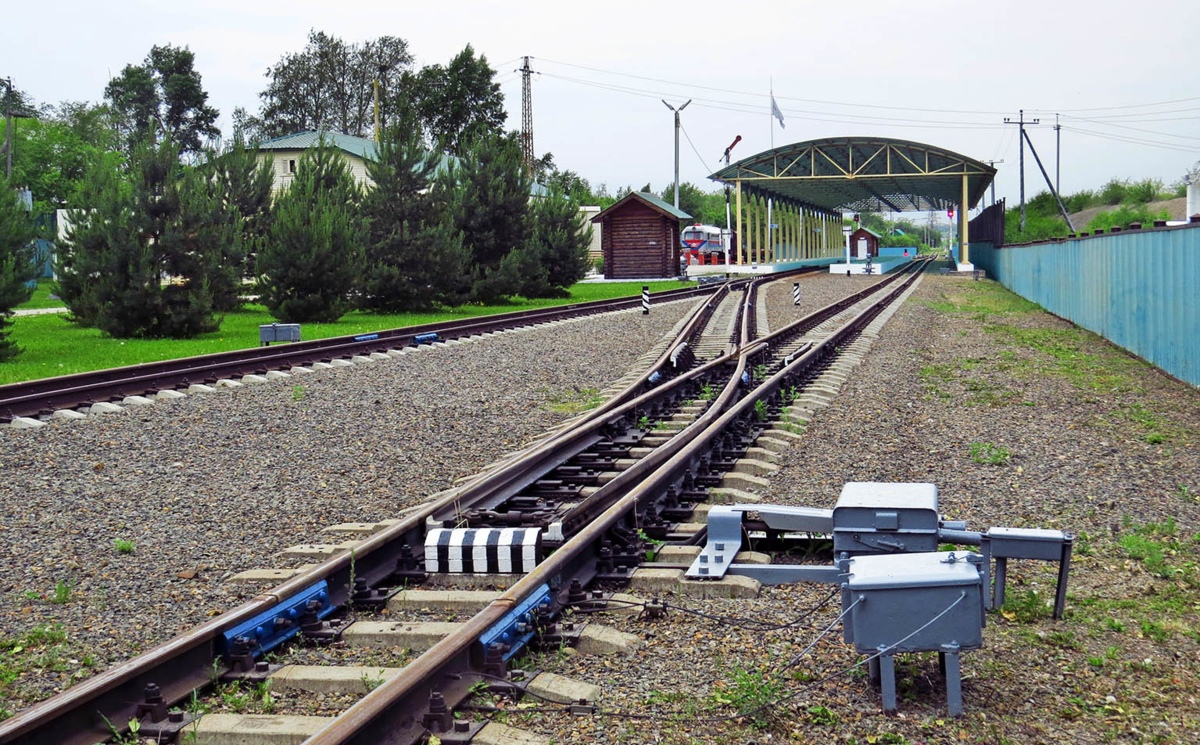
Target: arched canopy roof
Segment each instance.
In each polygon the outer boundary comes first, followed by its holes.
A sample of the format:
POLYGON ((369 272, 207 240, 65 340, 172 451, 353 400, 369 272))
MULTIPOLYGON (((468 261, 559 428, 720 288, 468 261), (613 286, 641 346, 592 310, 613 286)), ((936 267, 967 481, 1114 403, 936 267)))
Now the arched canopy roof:
POLYGON ((741 182, 743 190, 832 211, 886 211, 941 210, 957 208, 963 197, 963 175, 967 180, 968 206, 975 206, 995 176, 996 169, 974 159, 931 145, 899 139, 864 137, 834 137, 794 143, 762 152, 731 164, 711 175, 710 179, 728 183, 741 182))

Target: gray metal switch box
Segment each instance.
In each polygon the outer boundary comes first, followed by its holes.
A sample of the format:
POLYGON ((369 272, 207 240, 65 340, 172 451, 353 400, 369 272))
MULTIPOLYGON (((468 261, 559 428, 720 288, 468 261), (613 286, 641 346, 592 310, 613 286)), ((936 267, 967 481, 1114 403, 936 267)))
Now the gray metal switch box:
POLYGON ((877 553, 911 553, 937 551, 939 520, 936 485, 926 483, 895 483, 851 482, 845 484, 833 511, 834 552, 838 555, 844 552, 852 556, 877 553))
POLYGON ((301 338, 301 328, 300 324, 294 323, 274 323, 259 325, 260 335, 260 345, 268 345, 274 342, 298 342, 301 338))
POLYGON ((845 560, 846 581, 843 586, 844 638, 860 651, 871 655, 869 677, 882 684, 883 707, 886 712, 896 710, 896 698, 893 656, 903 652, 938 651, 946 679, 948 708, 951 716, 962 714, 961 681, 958 655, 962 651, 981 647, 983 639, 984 609, 983 557, 975 554, 964 555, 952 552, 928 552, 893 555, 866 555, 845 560))

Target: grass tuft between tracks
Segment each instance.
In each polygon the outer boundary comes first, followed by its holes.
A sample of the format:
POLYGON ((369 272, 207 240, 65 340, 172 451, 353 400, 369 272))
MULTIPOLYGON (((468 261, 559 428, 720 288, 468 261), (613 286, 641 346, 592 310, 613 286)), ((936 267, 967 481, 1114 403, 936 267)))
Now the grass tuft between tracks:
MULTIPOLYGON (((190 339, 119 339, 105 336, 95 329, 81 327, 56 314, 13 318, 12 338, 24 351, 15 360, 0 365, 0 385, 10 383, 95 370, 254 347, 258 345, 258 325, 274 322, 263 306, 250 304, 242 311, 225 314, 219 330, 190 339)), ((336 323, 306 323, 302 325, 303 339, 308 340, 371 332, 412 325, 490 315, 552 306, 639 295, 643 284, 648 284, 652 292, 694 286, 688 282, 664 281, 660 282, 581 283, 571 287, 569 297, 531 300, 518 297, 513 303, 487 306, 469 305, 440 312, 379 315, 358 311, 348 314, 336 323)), ((55 307, 59 302, 43 299, 50 291, 40 285, 34 301, 50 303, 39 307, 55 307)))

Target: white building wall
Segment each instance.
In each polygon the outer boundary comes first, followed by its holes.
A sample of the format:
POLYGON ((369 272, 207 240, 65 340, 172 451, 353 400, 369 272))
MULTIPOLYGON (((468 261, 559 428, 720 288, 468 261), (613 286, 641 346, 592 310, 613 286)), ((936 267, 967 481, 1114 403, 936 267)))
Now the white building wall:
MULTIPOLYGON (((273 171, 274 179, 271 194, 276 195, 281 191, 288 189, 294 176, 292 169, 293 161, 297 169, 304 150, 274 150, 272 151, 260 151, 258 155, 259 160, 271 159, 273 163, 273 171)), ((343 152, 342 154, 348 165, 351 175, 362 188, 372 188, 373 183, 367 174, 366 161, 362 158, 343 152)))

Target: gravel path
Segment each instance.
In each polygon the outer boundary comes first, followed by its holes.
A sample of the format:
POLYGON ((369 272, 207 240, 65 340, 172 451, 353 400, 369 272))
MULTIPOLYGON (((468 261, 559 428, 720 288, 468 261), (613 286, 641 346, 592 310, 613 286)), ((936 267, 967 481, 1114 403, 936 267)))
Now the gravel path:
MULTIPOLYGON (((1200 742, 1200 720, 1195 695, 1200 679, 1200 577, 1195 565, 1200 539, 1200 391, 1169 379, 1094 336, 1024 303, 994 284, 930 275, 891 320, 838 399, 819 411, 761 495, 766 501, 831 508, 846 481, 931 481, 939 487, 941 512, 976 529, 997 526, 1059 527, 1078 534, 1066 620, 1052 622, 1045 602, 1053 596, 1054 566, 1034 561, 1010 564, 1008 606, 988 617, 984 649, 963 655, 965 718, 948 719, 936 659, 906 656, 897 661, 900 712, 895 718, 881 715, 878 691, 867 684, 861 672, 839 674, 861 658, 841 643, 839 626, 785 675, 774 674, 837 617, 837 601, 793 628, 771 632, 737 629, 676 612, 661 620, 589 618, 640 635, 647 643, 634 658, 616 659, 550 654, 520 664, 525 669, 547 669, 599 684, 606 690, 601 708, 648 718, 582 718, 514 710, 509 721, 569 743, 817 742, 956 743, 1200 742), (790 694, 789 704, 764 710, 763 722, 716 720, 790 694), (980 463, 971 456, 971 444, 993 444, 995 456, 1001 463, 980 463), (832 678, 806 687, 805 680, 832 678)), ((803 584, 767 588, 754 600, 672 600, 709 613, 784 622, 819 604, 829 588, 803 584)), ((854 281, 839 277, 802 281, 803 296, 817 304, 825 292, 854 281)), ((770 292, 773 315, 791 311, 790 285, 770 292)))
POLYGON ((222 580, 243 569, 273 566, 273 554, 293 544, 318 541, 322 527, 345 521, 375 521, 389 517, 534 438, 623 373, 694 305, 679 302, 656 307, 647 318, 634 310, 500 336, 353 368, 323 371, 285 381, 216 392, 32 430, 0 431, 0 503, 5 514, 0 582, 0 717, 195 625, 255 593, 256 587, 224 584, 222 580), (118 553, 117 539, 132 541, 133 553, 118 553))

